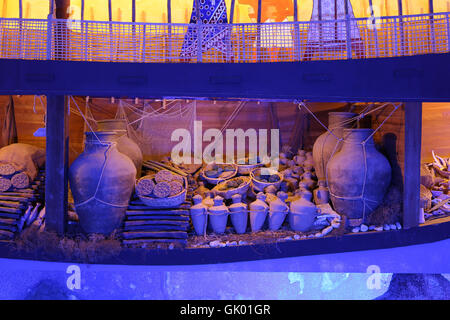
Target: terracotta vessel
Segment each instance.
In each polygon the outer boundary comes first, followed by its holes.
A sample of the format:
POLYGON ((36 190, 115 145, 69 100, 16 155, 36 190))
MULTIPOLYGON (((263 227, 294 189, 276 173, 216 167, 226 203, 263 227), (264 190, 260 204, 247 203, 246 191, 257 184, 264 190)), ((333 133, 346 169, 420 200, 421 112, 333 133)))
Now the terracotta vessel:
POLYGON ((267 214, 269 207, 265 202, 266 198, 265 194, 261 192, 256 195, 256 200, 250 204, 250 221, 252 233, 261 230, 267 216, 267 214))
POLYGON ((120 226, 125 214, 135 184, 136 169, 130 158, 118 151, 115 143, 116 132, 108 132, 87 132, 84 151, 72 164, 69 171, 69 181, 81 227, 86 233, 99 233, 107 235, 120 226), (99 142, 95 135, 101 140, 99 142))
POLYGON ((327 116, 329 117, 328 126, 329 129, 333 134, 327 131, 317 138, 313 147, 313 157, 314 165, 317 177, 320 180, 326 180, 326 174, 325 170, 332 153, 336 154, 341 149, 342 145, 336 138, 340 139, 343 138, 343 132, 344 128, 350 128, 352 124, 349 120, 357 115, 357 114, 349 112, 332 112, 327 116))
POLYGON ((242 203, 242 196, 239 194, 234 194, 232 197, 232 203, 229 207, 231 221, 236 233, 241 234, 246 232, 247 226, 248 215, 247 208, 247 204, 242 203))
POLYGON ((271 202, 269 208, 269 216, 268 220, 269 224, 269 230, 275 231, 279 229, 282 225, 289 211, 289 208, 286 203, 288 196, 285 192, 281 191, 277 193, 277 199, 271 202))
POLYGON ((300 199, 293 201, 290 206, 289 219, 288 217, 290 227, 295 231, 307 232, 311 229, 317 216, 322 211, 318 208, 302 194, 300 199))
POLYGON ((97 122, 98 126, 98 131, 113 131, 117 132, 117 139, 116 139, 118 151, 128 156, 133 162, 136 168, 137 172, 136 177, 139 178, 141 177, 141 173, 143 160, 143 155, 141 150, 139 146, 133 140, 129 138, 128 133, 126 120, 122 119, 111 119, 109 120, 103 120, 97 122))
POLYGON ((314 190, 313 195, 314 193, 314 202, 317 204, 325 204, 329 203, 330 199, 329 195, 329 191, 327 187, 326 186, 326 182, 322 180, 318 182, 319 187, 318 188, 314 190))
POLYGON ((219 233, 220 234, 224 233, 226 228, 229 212, 228 208, 224 205, 223 200, 223 198, 219 196, 215 196, 213 200, 214 201, 214 205, 208 209, 209 213, 209 218, 212 229, 215 233, 219 233))
POLYGON ((391 167, 386 157, 377 150, 372 137, 373 129, 345 129, 344 132, 345 141, 340 152, 333 156, 327 166, 329 188, 332 202, 336 211, 341 214, 345 214, 349 219, 349 225, 360 225, 367 216, 380 205, 391 182, 391 167), (365 200, 365 205, 363 199, 354 199, 362 195, 365 200), (362 142, 366 140, 365 147, 365 152, 362 142))
POLYGON ((207 219, 207 206, 202 203, 203 200, 201 195, 196 195, 192 198, 194 203, 193 205, 190 209, 190 214, 193 226, 195 231, 197 235, 203 235, 206 233, 207 219))

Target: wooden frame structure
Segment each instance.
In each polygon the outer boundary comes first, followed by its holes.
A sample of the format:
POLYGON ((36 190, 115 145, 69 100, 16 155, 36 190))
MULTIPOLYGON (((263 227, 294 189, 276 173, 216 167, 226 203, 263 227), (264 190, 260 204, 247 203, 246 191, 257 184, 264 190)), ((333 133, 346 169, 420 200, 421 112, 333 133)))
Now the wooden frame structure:
MULTIPOLYGON (((440 55, 362 60, 240 65, 188 64, 144 64, 115 63, 109 66, 102 63, 59 61, 30 61, 14 60, 0 61, 0 66, 5 70, 19 69, 18 75, 10 77, 11 84, 5 83, 5 78, 0 75, 0 93, 46 94, 48 103, 47 138, 47 176, 46 191, 47 228, 64 235, 67 211, 68 127, 67 102, 64 95, 109 96, 143 96, 147 94, 156 97, 217 97, 217 91, 225 97, 260 99, 294 100, 300 98, 317 101, 405 101, 405 148, 404 201, 404 227, 408 229, 419 225, 420 157, 422 109, 422 101, 450 101, 450 91, 442 84, 436 87, 438 79, 444 79, 450 71, 450 53, 440 55), (183 78, 170 76, 179 73, 195 74, 193 86, 185 84, 183 78), (274 78, 265 85, 271 89, 261 91, 258 87, 262 83, 259 77, 263 72, 274 78), (94 82, 76 83, 77 79, 90 77, 105 77, 94 82), (149 78, 148 74, 161 74, 157 84, 149 78), (65 79, 69 73, 74 80, 65 79), (387 88, 386 83, 393 84, 387 88)), ((56 0, 56 17, 61 18, 66 17, 69 0, 56 0)), ((261 21, 261 5, 259 7, 257 20, 261 21)), ((167 5, 170 11, 170 0, 167 5)), ((110 21, 112 15, 109 9, 110 21)))

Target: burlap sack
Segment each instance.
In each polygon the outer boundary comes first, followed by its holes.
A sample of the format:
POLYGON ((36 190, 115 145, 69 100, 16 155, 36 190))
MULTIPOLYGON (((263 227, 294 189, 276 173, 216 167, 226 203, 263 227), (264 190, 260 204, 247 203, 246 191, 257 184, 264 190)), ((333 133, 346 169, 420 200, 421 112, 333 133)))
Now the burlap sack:
POLYGON ((45 150, 31 145, 20 143, 16 143, 4 147, 0 149, 0 164, 11 164, 16 168, 16 172, 22 172, 26 173, 29 177, 31 181, 35 179, 38 172, 38 169, 44 165, 46 156, 45 150))

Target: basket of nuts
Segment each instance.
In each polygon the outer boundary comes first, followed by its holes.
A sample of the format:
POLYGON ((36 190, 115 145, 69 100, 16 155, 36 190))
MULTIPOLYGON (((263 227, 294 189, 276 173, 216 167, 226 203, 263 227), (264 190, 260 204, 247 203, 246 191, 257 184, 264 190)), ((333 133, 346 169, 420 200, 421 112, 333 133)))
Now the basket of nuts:
POLYGON ((137 180, 135 188, 137 195, 144 204, 150 208, 158 209, 167 208, 178 208, 186 199, 186 190, 187 182, 185 178, 175 173, 173 173, 168 170, 161 170, 154 175, 148 175, 137 180))
POLYGON ((236 177, 226 181, 224 181, 215 186, 212 190, 216 196, 220 196, 225 199, 231 199, 234 194, 240 194, 244 196, 247 192, 250 185, 251 179, 247 176, 239 176, 241 177, 236 177))

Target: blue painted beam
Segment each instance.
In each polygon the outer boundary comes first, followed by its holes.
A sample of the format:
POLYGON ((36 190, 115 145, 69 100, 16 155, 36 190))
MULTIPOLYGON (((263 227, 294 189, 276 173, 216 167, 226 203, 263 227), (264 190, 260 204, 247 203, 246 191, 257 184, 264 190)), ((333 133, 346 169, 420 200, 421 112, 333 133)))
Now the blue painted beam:
POLYGON ((246 64, 202 63, 120 63, 12 60, 0 59, 0 94, 28 94, 75 95, 160 98, 171 97, 239 98, 285 100, 304 99, 314 101, 450 101, 450 87, 447 82, 450 71, 450 54, 437 54, 396 58, 364 59, 333 61, 317 61, 282 63, 250 63, 246 64))

